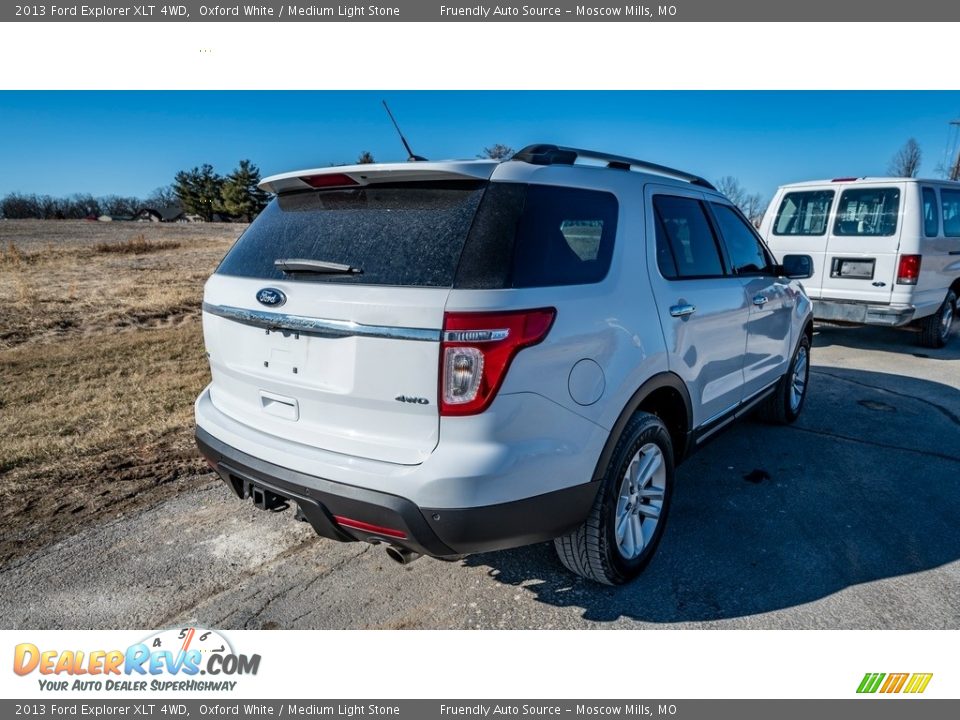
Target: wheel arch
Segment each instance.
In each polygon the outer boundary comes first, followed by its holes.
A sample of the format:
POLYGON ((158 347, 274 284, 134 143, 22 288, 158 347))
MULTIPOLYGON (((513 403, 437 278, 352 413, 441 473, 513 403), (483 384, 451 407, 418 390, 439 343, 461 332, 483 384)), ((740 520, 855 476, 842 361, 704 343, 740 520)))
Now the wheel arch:
POLYGON ((625 405, 613 426, 599 458, 592 480, 597 481, 601 479, 604 473, 624 428, 631 418, 639 411, 649 412, 659 417, 668 428, 673 446, 674 462, 677 466, 687 454, 690 444, 690 436, 693 416, 691 399, 685 385, 679 376, 670 372, 661 372, 645 381, 625 405))
POLYGON ((953 292, 960 299, 960 276, 953 281, 948 290, 953 292))

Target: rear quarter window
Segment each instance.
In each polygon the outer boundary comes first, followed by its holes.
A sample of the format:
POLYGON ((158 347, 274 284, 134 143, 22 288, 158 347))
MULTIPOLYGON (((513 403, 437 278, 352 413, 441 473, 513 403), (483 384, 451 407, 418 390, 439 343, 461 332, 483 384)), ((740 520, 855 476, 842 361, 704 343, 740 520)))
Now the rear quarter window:
POLYGON ((774 235, 793 236, 820 236, 825 234, 829 216, 835 193, 831 190, 790 192, 783 197, 774 222, 773 231, 774 235))
POLYGON ((464 289, 522 288, 590 284, 602 281, 609 271, 616 235, 619 205, 615 196, 609 192, 544 185, 509 183, 491 183, 484 197, 460 263, 456 287, 464 289))
POLYGON ((834 227, 834 234, 838 236, 893 236, 897 230, 900 211, 900 188, 856 188, 844 190, 839 200, 834 227))

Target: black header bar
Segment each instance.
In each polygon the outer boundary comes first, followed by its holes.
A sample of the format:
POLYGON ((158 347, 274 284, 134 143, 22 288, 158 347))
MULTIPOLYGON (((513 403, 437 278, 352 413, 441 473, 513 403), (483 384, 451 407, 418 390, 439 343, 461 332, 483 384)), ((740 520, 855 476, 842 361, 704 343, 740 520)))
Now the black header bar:
MULTIPOLYGON (((909 3, 896 0, 807 0, 789 3, 766 0, 668 0, 664 3, 577 2, 561 0, 515 4, 505 3, 423 0, 387 0, 375 3, 343 3, 263 0, 259 2, 210 4, 189 0, 176 0, 163 4, 137 4, 121 2, 1 4, 0 21, 5 22, 570 22, 839 22, 861 23, 882 22, 937 22, 960 21, 960 3, 948 3, 941 0, 913 0, 909 3)), ((861 40, 864 27, 851 26, 851 31, 861 40)), ((821 51, 813 41, 810 52, 821 51)))

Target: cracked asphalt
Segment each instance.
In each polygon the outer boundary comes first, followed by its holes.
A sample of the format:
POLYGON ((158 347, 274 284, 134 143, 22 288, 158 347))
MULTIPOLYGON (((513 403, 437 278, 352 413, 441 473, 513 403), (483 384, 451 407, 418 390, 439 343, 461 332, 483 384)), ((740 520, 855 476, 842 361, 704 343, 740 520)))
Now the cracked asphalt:
POLYGON ((407 566, 394 565, 381 548, 323 540, 293 518, 293 512, 265 513, 235 499, 216 480, 138 513, 108 520, 0 567, 0 625, 5 628, 158 628, 191 621, 215 628, 700 628, 960 628, 960 336, 942 351, 919 349, 911 334, 873 329, 819 328, 815 339, 810 393, 802 418, 792 427, 770 427, 751 420, 738 424, 680 467, 670 519, 660 551, 642 577, 628 587, 607 589, 573 577, 559 565, 549 544, 470 557, 453 563, 424 559, 407 566))

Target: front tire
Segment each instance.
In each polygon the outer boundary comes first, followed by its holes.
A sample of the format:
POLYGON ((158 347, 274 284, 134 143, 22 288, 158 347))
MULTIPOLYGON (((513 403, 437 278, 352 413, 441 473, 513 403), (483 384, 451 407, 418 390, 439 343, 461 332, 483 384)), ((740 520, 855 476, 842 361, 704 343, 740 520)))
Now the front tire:
POLYGON ((919 341, 922 346, 930 348, 941 348, 945 346, 949 338, 957 308, 957 297, 953 291, 948 291, 946 298, 936 313, 921 320, 920 327, 919 341))
POLYGON ((578 575, 603 584, 620 585, 633 579, 644 569, 653 556, 663 534, 671 499, 674 476, 673 448, 668 429, 658 417, 639 411, 628 423, 621 434, 604 474, 595 502, 585 522, 573 532, 554 541, 556 551, 563 565, 578 575))
POLYGON ((805 333, 801 338, 790 364, 788 372, 780 379, 773 394, 761 404, 758 413, 761 419, 768 423, 784 425, 793 423, 800 415, 806 398, 810 367, 810 339, 805 333))

